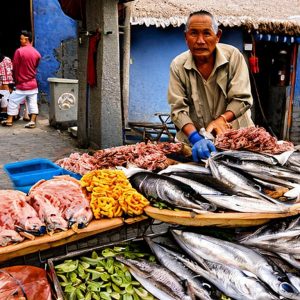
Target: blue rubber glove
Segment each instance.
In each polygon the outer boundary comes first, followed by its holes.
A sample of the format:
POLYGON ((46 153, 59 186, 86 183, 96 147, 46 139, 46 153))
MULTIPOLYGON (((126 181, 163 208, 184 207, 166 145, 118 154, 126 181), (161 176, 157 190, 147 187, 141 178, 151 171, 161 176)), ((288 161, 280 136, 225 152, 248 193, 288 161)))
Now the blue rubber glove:
POLYGON ((206 159, 210 157, 210 153, 216 151, 216 149, 214 145, 211 140, 206 139, 196 131, 194 131, 188 136, 189 142, 193 145, 192 150, 192 155, 194 162, 198 162, 202 159, 206 159))

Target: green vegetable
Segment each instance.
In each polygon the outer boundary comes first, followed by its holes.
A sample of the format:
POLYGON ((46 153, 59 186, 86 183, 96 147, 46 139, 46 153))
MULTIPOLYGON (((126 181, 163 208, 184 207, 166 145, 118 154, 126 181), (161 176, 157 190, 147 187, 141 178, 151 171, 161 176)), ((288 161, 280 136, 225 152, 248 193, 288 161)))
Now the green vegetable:
MULTIPOLYGON (((118 274, 113 274, 112 276, 111 274, 111 279, 115 285, 120 286, 122 285, 123 281, 122 277, 117 275, 118 274)), ((123 273, 122 274, 123 276, 123 273)))
POLYGON ((129 271, 127 269, 124 273, 125 279, 129 282, 133 281, 132 280, 132 277, 129 271))
MULTIPOLYGON (((122 291, 120 289, 116 284, 112 283, 112 288, 115 292, 119 293, 122 291)), ((111 278, 112 280, 112 277, 111 278)))
POLYGON ((95 293, 93 291, 92 295, 92 299, 96 300, 100 300, 100 296, 99 296, 95 293))
POLYGON ((134 290, 131 284, 128 284, 125 288, 126 293, 130 294, 131 296, 134 292, 134 290))
POLYGON ((133 300, 133 296, 129 294, 124 294, 122 300, 133 300))
POLYGON ((63 263, 55 266, 55 269, 64 273, 72 272, 76 270, 78 266, 78 260, 74 260, 76 261, 66 261, 63 263))
POLYGON ((114 257, 116 255, 114 251, 109 248, 107 248, 103 250, 102 251, 101 253, 103 257, 114 257))
POLYGON ((88 282, 87 290, 93 292, 97 292, 101 291, 102 285, 102 283, 100 282, 95 282, 92 281, 88 282))
POLYGON ((68 297, 69 300, 76 300, 76 289, 74 289, 74 291, 69 294, 68 297))
POLYGON ((141 287, 137 288, 133 288, 135 292, 139 297, 143 299, 148 296, 148 291, 141 287))
POLYGON ((116 246, 112 249, 116 252, 120 252, 125 251, 126 248, 124 247, 120 247, 116 246))
POLYGON ((104 273, 95 270, 93 269, 86 269, 85 271, 92 274, 92 278, 91 279, 92 281, 97 279, 101 277, 102 279, 101 275, 104 273))
POLYGON ((111 300, 110 294, 107 292, 100 292, 100 295, 101 299, 106 300, 111 300))
POLYGON ((84 300, 85 297, 82 292, 78 287, 76 290, 76 294, 77 300, 84 300))
POLYGON ((75 292, 76 288, 73 286, 69 285, 65 287, 64 292, 66 293, 70 293, 75 292))
POLYGON ((118 300, 122 297, 121 296, 118 292, 111 292, 110 294, 111 298, 118 300))
POLYGON ((92 300, 92 293, 90 292, 88 292, 85 296, 84 300, 92 300))
POLYGON ((89 264, 90 265, 94 266, 98 265, 98 263, 104 258, 99 257, 95 258, 87 257, 80 257, 80 259, 81 261, 89 264))
POLYGON ((110 279, 110 275, 108 273, 104 272, 102 272, 100 276, 103 281, 108 281, 110 279))

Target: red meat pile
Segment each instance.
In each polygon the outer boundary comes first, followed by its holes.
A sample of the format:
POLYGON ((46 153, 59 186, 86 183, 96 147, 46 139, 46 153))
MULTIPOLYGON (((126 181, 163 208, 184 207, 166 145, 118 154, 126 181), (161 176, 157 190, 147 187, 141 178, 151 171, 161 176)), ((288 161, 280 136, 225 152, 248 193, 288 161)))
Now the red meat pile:
POLYGON ((82 154, 74 153, 70 155, 70 157, 56 161, 57 164, 64 168, 79 174, 83 175, 92 170, 99 169, 106 169, 113 168, 117 166, 125 166, 129 163, 141 168, 149 170, 160 170, 166 168, 169 164, 166 154, 175 153, 180 153, 182 149, 182 143, 172 143, 166 142, 154 143, 148 142, 147 144, 142 142, 133 145, 129 145, 109 148, 97 151, 93 156, 86 154, 82 154))
POLYGON ((263 153, 270 154, 279 154, 290 150, 294 150, 294 144, 286 141, 278 142, 276 138, 270 135, 264 128, 260 127, 250 127, 248 128, 243 128, 236 130, 232 129, 227 131, 223 134, 218 135, 215 142, 215 146, 220 149, 227 150, 246 150, 263 153))

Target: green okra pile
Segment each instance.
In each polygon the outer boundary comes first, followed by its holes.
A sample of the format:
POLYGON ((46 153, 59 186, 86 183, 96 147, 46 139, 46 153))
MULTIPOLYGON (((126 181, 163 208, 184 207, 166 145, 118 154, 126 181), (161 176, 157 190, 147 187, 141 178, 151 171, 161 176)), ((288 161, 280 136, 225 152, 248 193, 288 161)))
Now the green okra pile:
POLYGON ((146 300, 154 300, 154 298, 148 291, 143 288, 139 282, 134 280, 127 267, 123 264, 115 260, 114 256, 119 255, 123 255, 127 258, 136 258, 147 257, 151 261, 155 260, 154 256, 142 252, 138 249, 128 245, 123 247, 104 248, 99 256, 96 251, 93 251, 90 257, 84 256, 74 260, 66 260, 62 263, 55 266, 56 274, 58 278, 66 299, 75 300, 101 300, 137 300, 141 299, 146 300))

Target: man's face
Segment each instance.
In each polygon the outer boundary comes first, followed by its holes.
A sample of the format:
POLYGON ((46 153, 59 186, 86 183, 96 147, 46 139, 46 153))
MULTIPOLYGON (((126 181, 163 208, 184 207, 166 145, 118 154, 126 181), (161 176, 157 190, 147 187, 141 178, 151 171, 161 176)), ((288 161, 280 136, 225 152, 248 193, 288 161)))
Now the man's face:
POLYGON ((186 42, 192 54, 195 58, 204 59, 209 58, 213 53, 216 47, 216 45, 219 41, 221 34, 221 30, 216 34, 213 29, 212 24, 212 19, 208 16, 203 16, 195 15, 190 18, 189 26, 187 31, 185 35, 186 42))
POLYGON ((20 38, 20 45, 22 46, 26 46, 29 42, 29 41, 28 37, 26 37, 23 35, 21 35, 20 38))

